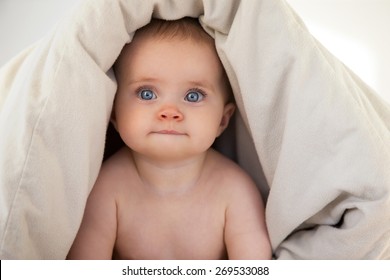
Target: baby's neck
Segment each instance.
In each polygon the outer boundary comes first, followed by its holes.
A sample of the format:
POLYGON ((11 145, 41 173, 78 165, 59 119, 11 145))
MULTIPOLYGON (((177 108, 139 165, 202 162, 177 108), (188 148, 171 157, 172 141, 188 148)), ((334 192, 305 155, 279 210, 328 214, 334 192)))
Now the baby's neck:
POLYGON ((132 155, 139 177, 146 188, 159 195, 183 195, 193 190, 196 185, 198 185, 202 177, 203 171, 207 156, 207 152, 197 156, 183 160, 177 161, 159 161, 148 158, 133 152, 132 155))

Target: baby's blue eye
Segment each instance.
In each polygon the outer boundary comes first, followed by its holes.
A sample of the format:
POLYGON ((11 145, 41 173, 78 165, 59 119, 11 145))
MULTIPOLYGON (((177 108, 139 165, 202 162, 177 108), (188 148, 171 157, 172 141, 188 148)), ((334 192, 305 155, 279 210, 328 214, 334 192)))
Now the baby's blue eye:
POLYGON ((141 98, 143 100, 151 100, 156 98, 156 97, 155 93, 152 90, 144 89, 140 91, 139 90, 138 96, 139 94, 139 98, 141 98))
POLYGON ((200 102, 206 96, 202 93, 197 91, 192 90, 188 92, 185 97, 185 100, 189 102, 195 102, 193 103, 200 102))

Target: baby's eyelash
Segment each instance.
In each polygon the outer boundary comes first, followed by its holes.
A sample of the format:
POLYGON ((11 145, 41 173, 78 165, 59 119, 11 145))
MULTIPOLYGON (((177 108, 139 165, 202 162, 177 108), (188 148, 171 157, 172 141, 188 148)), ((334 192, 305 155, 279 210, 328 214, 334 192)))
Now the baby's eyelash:
POLYGON ((202 97, 206 97, 207 95, 207 93, 203 89, 195 87, 196 88, 192 88, 187 91, 189 92, 193 91, 198 92, 204 96, 202 97))
POLYGON ((184 99, 186 101, 192 103, 198 103, 202 101, 206 98, 206 93, 201 89, 197 88, 193 88, 193 89, 188 90, 184 99))
POLYGON ((153 87, 147 86, 141 86, 137 88, 136 87, 135 93, 137 93, 137 94, 144 90, 147 90, 154 91, 153 87))

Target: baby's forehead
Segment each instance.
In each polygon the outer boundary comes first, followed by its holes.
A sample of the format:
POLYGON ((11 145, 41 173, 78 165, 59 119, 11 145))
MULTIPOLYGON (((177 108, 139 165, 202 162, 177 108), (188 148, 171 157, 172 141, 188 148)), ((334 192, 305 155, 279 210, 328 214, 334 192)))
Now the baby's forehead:
POLYGON ((209 53, 206 55, 215 57, 215 59, 209 60, 209 63, 213 63, 216 67, 217 71, 224 71, 223 67, 213 43, 208 41, 203 40, 199 41, 192 37, 177 37, 159 36, 155 36, 151 33, 141 33, 141 36, 134 36, 133 40, 125 45, 122 50, 117 60, 114 65, 114 69, 116 69, 116 72, 123 71, 127 71, 132 64, 133 59, 141 57, 143 58, 150 57, 150 52, 153 48, 161 43, 165 45, 172 45, 172 48, 176 48, 181 43, 185 43, 183 44, 189 46, 190 44, 191 48, 186 49, 189 55, 192 49, 193 50, 192 46, 196 46, 196 53, 202 52, 209 53), (145 51, 147 48, 149 51, 145 51))
POLYGON ((168 80, 173 77, 180 81, 185 80, 209 80, 214 83, 218 83, 222 73, 224 70, 217 53, 213 49, 206 45, 195 44, 192 39, 172 39, 166 38, 162 39, 150 37, 145 37, 136 39, 125 47, 116 64, 116 74, 120 74, 121 78, 134 79, 140 76, 144 77, 147 76, 162 79, 166 78, 168 80))
POLYGON ((138 48, 142 51, 143 46, 147 44, 157 44, 161 43, 166 44, 170 44, 174 47, 181 43, 190 43, 190 45, 198 47, 197 50, 204 50, 211 51, 219 58, 217 52, 213 43, 205 41, 200 41, 193 38, 169 37, 163 37, 148 35, 144 36, 140 36, 134 37, 132 41, 126 44, 123 48, 121 55, 126 56, 130 54, 132 49, 138 48))

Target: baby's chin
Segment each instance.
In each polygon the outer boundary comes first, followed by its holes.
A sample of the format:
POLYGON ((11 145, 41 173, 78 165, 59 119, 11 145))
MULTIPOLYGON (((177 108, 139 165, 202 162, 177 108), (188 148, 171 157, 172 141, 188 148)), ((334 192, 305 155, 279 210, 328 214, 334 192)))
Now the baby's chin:
POLYGON ((150 161, 155 161, 153 162, 164 164, 162 163, 169 164, 181 164, 187 161, 195 160, 195 159, 204 157, 206 154, 209 148, 197 149, 180 148, 180 147, 171 144, 169 145, 165 145, 161 144, 157 149, 150 149, 146 151, 141 151, 133 150, 134 152, 139 154, 146 159, 150 161))

